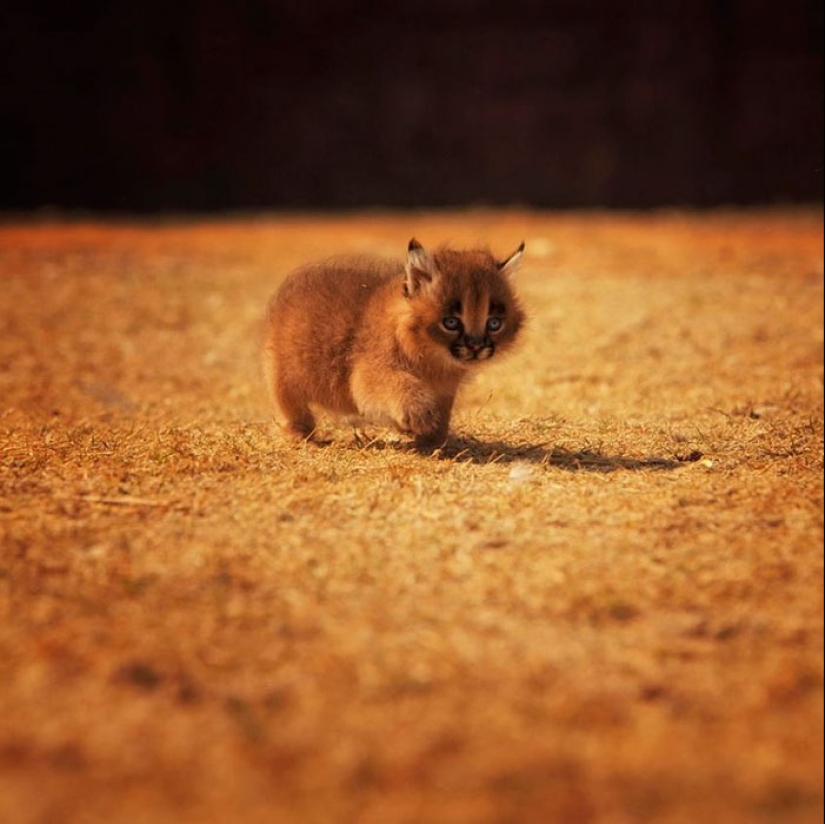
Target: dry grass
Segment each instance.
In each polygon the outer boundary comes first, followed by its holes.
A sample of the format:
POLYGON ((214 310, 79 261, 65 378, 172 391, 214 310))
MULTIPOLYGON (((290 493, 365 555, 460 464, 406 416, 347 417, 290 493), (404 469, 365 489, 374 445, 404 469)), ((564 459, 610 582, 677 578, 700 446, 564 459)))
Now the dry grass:
POLYGON ((480 822, 793 824, 821 820, 823 812, 823 357, 822 214, 817 211, 554 215, 511 212, 265 218, 189 224, 5 224, 0 234, 0 821, 15 824, 62 822, 480 822), (456 422, 458 435, 440 454, 420 456, 387 432, 354 433, 330 427, 331 446, 289 445, 273 432, 256 361, 258 325, 268 295, 291 265, 337 251, 399 252, 413 233, 423 241, 488 242, 500 253, 528 241, 521 288, 533 320, 520 353, 486 373, 465 393, 456 422))

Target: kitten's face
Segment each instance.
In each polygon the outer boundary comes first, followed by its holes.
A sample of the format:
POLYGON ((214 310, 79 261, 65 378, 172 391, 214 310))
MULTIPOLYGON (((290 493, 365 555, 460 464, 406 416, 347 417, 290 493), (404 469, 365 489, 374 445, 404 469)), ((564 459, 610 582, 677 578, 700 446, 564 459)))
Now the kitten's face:
POLYGON ((508 320, 508 302, 503 294, 493 295, 471 283, 459 285, 465 288, 454 288, 435 298, 430 313, 430 320, 427 331, 432 340, 446 349, 452 358, 464 365, 469 366, 491 359, 499 347, 503 348, 512 338, 514 332, 513 325, 520 323, 511 309, 508 320))
POLYGON ((411 246, 407 280, 407 290, 410 313, 409 331, 413 334, 422 356, 430 358, 448 367, 472 368, 491 359, 504 351, 512 344, 524 321, 524 315, 510 281, 509 274, 517 265, 521 250, 500 264, 489 253, 480 251, 466 252, 443 250, 431 255, 411 246))

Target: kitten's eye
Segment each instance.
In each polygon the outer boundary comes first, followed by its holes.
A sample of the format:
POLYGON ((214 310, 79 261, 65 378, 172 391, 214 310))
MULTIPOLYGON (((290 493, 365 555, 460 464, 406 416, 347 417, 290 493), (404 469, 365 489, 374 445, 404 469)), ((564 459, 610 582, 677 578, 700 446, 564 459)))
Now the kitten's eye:
POLYGON ((487 321, 486 327, 488 332, 495 332, 500 331, 503 326, 503 319, 499 317, 490 317, 487 321))
POLYGON ((460 319, 453 316, 442 318, 442 326, 446 331, 453 332, 459 331, 462 327, 462 323, 460 319))

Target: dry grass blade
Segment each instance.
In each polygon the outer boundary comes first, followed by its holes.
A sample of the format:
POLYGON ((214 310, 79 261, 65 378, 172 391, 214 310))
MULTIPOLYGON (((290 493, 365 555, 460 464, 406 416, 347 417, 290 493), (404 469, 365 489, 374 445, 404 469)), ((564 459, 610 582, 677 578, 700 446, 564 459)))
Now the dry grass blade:
POLYGON ((118 497, 107 497, 92 495, 79 495, 74 497, 68 496, 56 496, 56 500, 74 500, 86 503, 98 504, 106 506, 117 506, 147 508, 169 508, 181 505, 173 501, 163 501, 153 500, 126 495, 118 497))

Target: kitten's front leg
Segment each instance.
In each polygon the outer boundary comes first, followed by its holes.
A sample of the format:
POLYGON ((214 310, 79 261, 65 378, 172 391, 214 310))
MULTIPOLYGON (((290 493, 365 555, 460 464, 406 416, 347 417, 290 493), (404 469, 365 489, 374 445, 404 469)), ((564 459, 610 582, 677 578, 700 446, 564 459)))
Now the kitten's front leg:
POLYGON ((413 390, 407 396, 401 406, 400 414, 397 420, 399 429, 404 433, 414 435, 417 443, 426 446, 442 444, 446 440, 449 429, 450 416, 453 403, 453 397, 434 397, 428 393, 422 394, 413 390))
POLYGON ((363 369, 356 369, 353 374, 352 392, 360 411, 366 416, 389 417, 402 433, 414 436, 419 443, 426 444, 442 442, 446 439, 454 397, 440 396, 418 378, 406 372, 363 369))

